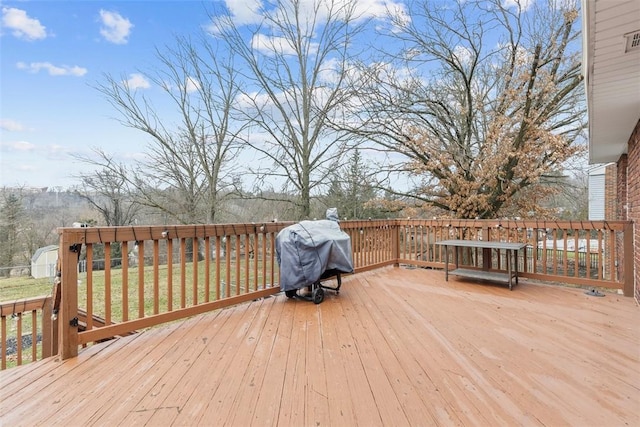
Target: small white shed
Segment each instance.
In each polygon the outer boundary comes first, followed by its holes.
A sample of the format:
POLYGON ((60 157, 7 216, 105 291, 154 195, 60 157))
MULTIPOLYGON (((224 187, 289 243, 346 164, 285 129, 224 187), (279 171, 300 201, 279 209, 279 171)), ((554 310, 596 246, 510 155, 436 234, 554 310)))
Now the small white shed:
POLYGON ((58 256, 58 245, 50 245, 37 249, 31 259, 31 276, 35 278, 53 277, 55 273, 55 268, 58 256))

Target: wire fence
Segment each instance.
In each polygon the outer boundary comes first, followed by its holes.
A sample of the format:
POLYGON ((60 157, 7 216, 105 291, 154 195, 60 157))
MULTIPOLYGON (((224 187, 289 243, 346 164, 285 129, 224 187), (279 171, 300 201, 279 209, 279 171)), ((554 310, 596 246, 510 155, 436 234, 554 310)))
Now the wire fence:
MULTIPOLYGON (((31 276, 31 265, 19 265, 21 266, 0 267, 0 278, 17 277, 31 276)), ((55 269, 55 264, 54 267, 55 269)))

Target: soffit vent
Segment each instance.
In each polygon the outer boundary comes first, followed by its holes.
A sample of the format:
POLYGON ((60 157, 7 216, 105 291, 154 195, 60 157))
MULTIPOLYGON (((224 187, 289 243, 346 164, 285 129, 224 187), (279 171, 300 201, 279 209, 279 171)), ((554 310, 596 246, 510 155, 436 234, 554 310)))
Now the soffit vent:
POLYGON ((628 33, 624 35, 625 41, 625 54, 631 51, 640 50, 640 30, 633 31, 635 32, 628 33))

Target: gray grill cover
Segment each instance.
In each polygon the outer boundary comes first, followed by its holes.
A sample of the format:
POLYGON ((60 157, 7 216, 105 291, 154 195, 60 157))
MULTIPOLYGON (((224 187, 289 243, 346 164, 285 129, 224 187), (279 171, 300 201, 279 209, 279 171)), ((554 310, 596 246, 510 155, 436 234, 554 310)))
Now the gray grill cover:
POLYGON ((338 222, 331 220, 319 220, 315 221, 302 221, 281 230, 276 237, 277 260, 280 267, 280 286, 282 291, 294 290, 311 285, 320 279, 323 273, 328 270, 334 270, 341 273, 350 273, 354 272, 351 250, 350 236, 340 229, 338 222))

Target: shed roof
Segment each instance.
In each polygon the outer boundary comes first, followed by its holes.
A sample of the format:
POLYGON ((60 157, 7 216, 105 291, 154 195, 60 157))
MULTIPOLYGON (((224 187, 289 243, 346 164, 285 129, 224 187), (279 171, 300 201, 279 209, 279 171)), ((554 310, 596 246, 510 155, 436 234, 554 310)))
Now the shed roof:
POLYGON ((59 249, 58 248, 58 245, 47 245, 49 246, 42 247, 36 250, 31 259, 32 262, 34 262, 44 253, 59 249))

